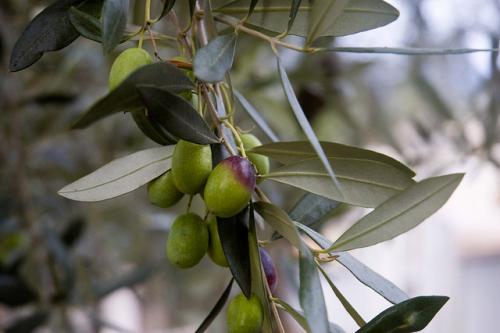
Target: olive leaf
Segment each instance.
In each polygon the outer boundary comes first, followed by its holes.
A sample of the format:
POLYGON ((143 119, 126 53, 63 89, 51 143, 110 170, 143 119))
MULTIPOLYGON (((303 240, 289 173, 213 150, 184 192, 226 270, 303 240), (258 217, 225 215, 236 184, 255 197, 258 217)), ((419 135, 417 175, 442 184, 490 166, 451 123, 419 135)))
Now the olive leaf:
POLYGON ((259 127, 269 139, 270 141, 275 142, 279 141, 278 137, 268 124, 261 114, 258 112, 244 96, 236 90, 234 90, 234 95, 244 110, 259 127))
POLYGON ((169 13, 172 8, 174 7, 176 0, 165 0, 164 3, 161 13, 158 18, 157 20, 159 20, 165 16, 165 15, 169 13))
POLYGON ((115 160, 107 164, 88 175, 66 186, 59 191, 58 194, 69 199, 79 201, 99 201, 108 199, 122 195, 132 191, 145 184, 164 173, 170 168, 174 146, 165 146, 140 151, 135 153, 115 160))
POLYGON ((160 124, 170 133, 184 140, 199 144, 219 143, 219 139, 212 131, 209 126, 196 110, 186 100, 179 96, 175 95, 167 90, 148 86, 138 85, 137 87, 151 118, 160 124))
POLYGON ((343 196, 343 191, 334 171, 328 160, 326 155, 321 146, 318 139, 315 134, 299 103, 284 67, 279 57, 277 59, 278 70, 283 89, 294 114, 301 127, 316 153, 328 175, 332 180, 337 192, 339 196, 343 196))
POLYGON ((363 207, 376 207, 415 182, 405 173, 389 165, 376 161, 345 158, 330 158, 329 160, 335 167, 337 178, 342 188, 342 195, 329 181, 330 177, 324 169, 322 163, 317 159, 304 160, 284 166, 260 177, 290 185, 324 197, 333 200, 363 207))
POLYGON ((193 88, 193 84, 183 71, 168 63, 157 63, 149 65, 145 65, 134 72, 117 87, 105 96, 99 100, 76 121, 72 128, 77 129, 82 129, 99 120, 113 114, 123 111, 130 111, 139 109, 144 107, 143 101, 135 85, 146 85, 168 90, 174 93, 185 91, 193 88))
POLYGON ((290 10, 288 23, 287 28, 287 34, 292 28, 300 8, 300 6, 302 2, 302 0, 293 0, 291 4, 290 10))
POLYGON ((349 4, 351 0, 334 0, 330 1, 315 1, 312 5, 310 12, 310 17, 307 37, 306 42, 307 45, 311 44, 315 39, 324 34, 324 32, 328 30, 329 27, 335 24, 348 4, 349 4))
POLYGON ((218 82, 223 80, 226 74, 232 66, 236 47, 236 34, 221 35, 213 39, 205 46, 198 51, 194 57, 193 64, 194 74, 199 80, 207 82, 218 82))
POLYGON ((176 143, 179 139, 168 132, 152 119, 149 115, 147 115, 144 109, 137 109, 139 110, 130 111, 134 121, 140 130, 149 138, 155 142, 161 145, 167 145, 176 143))
POLYGON ((84 0, 58 0, 51 4, 41 12, 31 21, 15 44, 10 59, 9 70, 13 72, 22 70, 30 66, 41 58, 45 52, 54 51, 59 50, 71 44, 79 35, 78 31, 74 28, 70 21, 68 13, 69 8, 82 2, 84 0))
POLYGON ((223 308, 229 297, 232 287, 234 279, 231 279, 229 283, 220 297, 210 312, 207 316, 203 321, 195 332, 196 333, 202 333, 206 331, 206 330, 217 316, 223 308))
POLYGON ((443 176, 426 179, 411 186, 402 192, 392 197, 361 219, 339 237, 326 251, 344 251, 373 245, 393 238, 415 227, 442 207, 447 201, 459 184, 463 177, 462 173, 443 176))
MULTIPOLYGON (((336 260, 353 274, 356 279, 379 294, 393 304, 399 303, 408 299, 408 295, 394 284, 359 261, 347 252, 330 252, 331 255, 337 256, 336 260)), ((305 233, 317 244, 324 249, 329 248, 333 243, 314 230, 300 223, 295 222, 296 226, 305 233)))
MULTIPOLYGON (((251 151, 268 157, 284 164, 288 164, 311 158, 317 158, 316 152, 308 141, 293 141, 289 142, 277 142, 263 145, 253 148, 251 151)), ((412 178, 415 176, 415 172, 402 163, 391 157, 377 152, 352 146, 331 142, 320 141, 323 150, 328 158, 349 158, 376 161, 392 166, 405 173, 412 178)))
POLYGON ((248 226, 249 210, 247 208, 235 216, 228 218, 217 218, 217 224, 219 235, 225 256, 227 260, 232 274, 244 295, 249 298, 251 294, 251 287, 252 283, 251 272, 251 265, 249 251, 248 226))
POLYGON ((263 219, 291 243, 299 249, 299 264, 300 278, 299 299, 311 332, 329 332, 329 326, 325 303, 318 272, 316 269, 314 258, 309 248, 302 241, 296 227, 285 212, 276 206, 265 202, 256 202, 255 209, 263 219))
POLYGON ((378 315, 355 333, 404 333, 417 332, 425 328, 428 324, 449 299, 449 297, 441 296, 419 296, 395 305, 389 308, 378 315))
POLYGON ((105 53, 111 52, 120 42, 125 31, 127 20, 129 4, 129 0, 105 0, 102 9, 102 39, 103 49, 105 53))
POLYGON ((474 53, 489 52, 487 53, 500 51, 498 49, 460 48, 404 48, 382 47, 328 47, 326 48, 320 48, 319 51, 326 51, 342 53, 356 53, 379 54, 408 55, 406 56, 432 55, 458 55, 474 53))

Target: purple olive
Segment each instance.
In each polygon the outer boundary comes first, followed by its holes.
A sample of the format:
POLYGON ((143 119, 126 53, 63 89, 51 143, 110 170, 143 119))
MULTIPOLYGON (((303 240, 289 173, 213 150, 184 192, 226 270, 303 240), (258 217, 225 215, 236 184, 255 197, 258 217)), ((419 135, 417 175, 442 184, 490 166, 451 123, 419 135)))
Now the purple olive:
POLYGON ((260 255, 262 264, 264 271, 271 293, 274 294, 276 290, 278 282, 278 278, 277 271, 271 256, 268 253, 265 249, 261 248, 260 249, 260 255))

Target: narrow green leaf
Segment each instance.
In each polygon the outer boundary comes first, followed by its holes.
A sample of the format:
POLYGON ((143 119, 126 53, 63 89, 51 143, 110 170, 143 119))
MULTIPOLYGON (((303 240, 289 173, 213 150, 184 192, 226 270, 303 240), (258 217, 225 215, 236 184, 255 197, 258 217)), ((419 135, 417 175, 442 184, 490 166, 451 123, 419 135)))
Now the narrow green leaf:
POLYGON ((204 47, 197 52, 194 58, 193 63, 194 73, 196 77, 202 81, 209 82, 219 82, 223 80, 226 74, 232 66, 236 47, 236 34, 221 35, 213 39, 204 47))
POLYGON ((270 141, 275 142, 279 141, 279 138, 271 128, 263 117, 252 105, 242 94, 235 90, 234 91, 234 95, 242 107, 243 109, 258 126, 269 139, 270 141))
POLYGON ((251 16, 255 8, 255 7, 259 1, 260 0, 251 0, 251 2, 248 10, 248 14, 247 14, 249 18, 251 16))
POLYGON ((199 144, 207 144, 220 142, 219 140, 199 113, 185 99, 166 90, 154 87, 138 85, 138 89, 148 110, 150 117, 159 123, 170 133, 184 140, 199 144))
POLYGON ((283 300, 281 299, 273 299, 274 303, 280 307, 278 308, 280 308, 292 316, 297 323, 307 332, 310 333, 311 331, 308 326, 307 322, 303 315, 296 310, 290 305, 283 300))
POLYGON ((260 201, 254 204, 255 209, 259 214, 265 221, 267 223, 280 234, 284 237, 300 251, 302 242, 302 241, 296 227, 285 212, 278 207, 272 204, 260 201))
POLYGON ((299 255, 300 284, 299 295, 300 303, 311 331, 315 333, 329 333, 329 323, 321 283, 315 263, 314 258, 309 248, 303 243, 301 243, 299 255))
POLYGON ((225 289, 223 293, 214 306, 207 316, 195 332, 196 333, 204 333, 213 321, 218 315, 223 308, 229 297, 232 287, 234 279, 231 279, 229 283, 225 289))
POLYGON ((9 69, 11 72, 20 71, 30 66, 40 59, 45 52, 60 50, 73 42, 79 35, 78 31, 74 28, 70 21, 68 14, 69 8, 82 2, 84 0, 58 0, 47 7, 34 18, 28 25, 16 42, 12 51, 10 60, 9 69))
POLYGON ((330 26, 334 25, 344 10, 347 6, 351 0, 332 0, 330 1, 315 1, 312 6, 310 16, 309 27, 306 42, 307 45, 311 44, 315 39, 324 34, 325 30, 326 32, 330 26))
POLYGON ((132 191, 154 179, 162 174, 170 168, 173 150, 173 146, 168 146, 164 147, 154 148, 140 151, 113 161, 107 164, 88 175, 66 186, 57 193, 62 196, 72 200, 81 201, 99 201, 108 199, 119 196, 132 191))
POLYGON ((176 0, 165 0, 164 3, 161 13, 157 20, 159 20, 162 18, 167 14, 168 14, 175 4, 176 0))
MULTIPOLYGON (((331 255, 335 255, 337 256, 336 260, 347 269, 362 283, 379 294, 390 302, 394 304, 407 300, 409 296, 395 285, 394 284, 359 261, 347 252, 330 252, 331 255)), ((325 249, 329 248, 333 243, 314 230, 302 224, 295 222, 296 226, 305 233, 322 248, 325 249)))
POLYGON ((82 129, 99 120, 113 114, 124 111, 131 111, 144 107, 141 97, 135 85, 145 85, 152 86, 168 90, 174 93, 185 91, 193 88, 193 84, 183 71, 168 63, 157 63, 144 66, 134 72, 117 87, 97 102, 79 118, 71 128, 78 129, 82 129))
POLYGON ((417 332, 424 329, 449 299, 449 297, 441 296, 419 296, 395 305, 382 312, 373 319, 365 326, 358 330, 356 333, 404 333, 417 332))
POLYGON ((262 333, 273 333, 273 323, 270 315, 271 311, 269 299, 266 286, 267 282, 263 269, 260 254, 256 228, 255 225, 255 219, 253 205, 251 202, 249 213, 249 231, 248 235, 249 243, 249 253, 251 265, 252 286, 251 287, 252 293, 256 294, 260 301, 264 309, 263 314, 264 318, 263 322, 262 333))
POLYGON ((344 308, 349 314, 357 324, 357 325, 361 327, 365 325, 366 323, 362 317, 349 302, 335 285, 329 277, 328 275, 318 263, 317 266, 320 271, 324 277, 326 279, 332 290, 344 308))
POLYGON ((295 93, 280 59, 278 56, 277 61, 279 73, 284 91, 296 118, 318 156, 336 188, 339 196, 343 196, 342 189, 340 184, 319 142, 297 99, 295 93))
POLYGON ((189 0, 189 7, 190 17, 192 18, 194 14, 197 0, 189 0))
POLYGON ((103 37, 102 35, 103 43, 103 49, 105 53, 111 52, 120 42, 125 31, 127 20, 129 4, 129 0, 104 0, 102 11, 102 25, 103 37))
POLYGON ((441 49, 423 48, 402 48, 380 47, 331 47, 329 48, 321 49, 321 51, 337 52, 342 53, 366 53, 387 54, 416 56, 417 55, 457 55, 481 52, 498 52, 498 49, 483 49, 463 48, 455 49, 445 48, 441 49))
POLYGON ((150 116, 147 115, 144 109, 139 109, 134 111, 130 111, 132 116, 139 129, 149 138, 155 142, 161 145, 165 145, 174 144, 178 141, 176 137, 169 133, 165 130, 157 123, 152 120, 150 116))
POLYGON ((463 178, 463 174, 454 174, 450 175, 426 179, 411 186, 404 191, 388 200, 360 220, 339 237, 328 250, 344 251, 373 245, 393 238, 413 228, 422 222, 444 205, 463 178))
POLYGON ((342 158, 330 158, 329 160, 335 167, 337 178, 342 187, 342 195, 329 181, 329 176, 324 169, 322 163, 317 159, 304 160, 284 166, 261 177, 293 186, 338 202, 344 202, 352 205, 364 207, 376 207, 391 197, 414 183, 408 175, 393 167, 376 161, 342 158))
MULTIPOLYGON (((389 156, 373 151, 352 146, 331 142, 322 141, 320 144, 328 158, 347 158, 369 160, 381 162, 394 167, 405 173, 412 178, 415 176, 415 172, 402 163, 389 156)), ((317 155, 310 143, 306 141, 293 141, 291 142, 277 142, 263 145, 252 149, 252 152, 267 156, 284 164, 288 164, 306 159, 317 158, 317 155)))
POLYGON ((252 280, 251 275, 251 266, 249 250, 248 229, 249 209, 245 209, 237 215, 230 218, 217 218, 218 230, 224 253, 228 262, 232 274, 239 286, 241 290, 246 297, 250 297, 251 293, 252 280))
MULTIPOLYGON (((323 22, 327 28, 321 34, 315 37, 330 37, 343 36, 377 28, 389 24, 398 18, 399 14, 398 10, 383 0, 350 0, 337 19, 334 21, 331 15, 323 22)), ((285 31, 290 24, 290 15, 295 9, 297 0, 292 1, 288 0, 267 0, 265 5, 257 5, 252 15, 245 23, 253 28, 264 31, 271 34, 279 33, 285 31)), ((306 37, 309 31, 311 18, 311 5, 312 1, 301 1, 296 13, 293 23, 288 31, 291 34, 306 37)), ((242 20, 246 16, 248 9, 248 4, 247 0, 237 0, 235 1, 216 1, 214 5, 214 12, 230 15, 242 20)), ((333 4, 333 0, 327 1, 317 1, 317 6, 326 6, 333 4)))
POLYGON ((289 17, 287 29, 287 32, 291 30, 292 28, 298 13, 302 0, 293 0, 291 4, 289 17))
MULTIPOLYGON (((294 221, 296 221, 308 226, 311 226, 320 221, 338 207, 340 203, 311 193, 307 193, 301 198, 289 212, 289 217, 294 221)), ((276 231, 272 236, 271 240, 276 240, 282 238, 276 231)))

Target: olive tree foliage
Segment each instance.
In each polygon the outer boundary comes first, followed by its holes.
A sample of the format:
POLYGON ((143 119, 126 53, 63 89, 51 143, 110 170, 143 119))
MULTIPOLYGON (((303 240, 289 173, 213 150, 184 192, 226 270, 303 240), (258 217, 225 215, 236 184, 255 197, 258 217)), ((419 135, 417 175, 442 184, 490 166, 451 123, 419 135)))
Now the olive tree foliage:
MULTIPOLYGON (((318 54, 345 52, 410 55, 433 55, 456 54, 484 51, 476 49, 423 49, 336 47, 329 43, 333 38, 378 28, 397 20, 399 11, 383 0, 284 1, 280 0, 200 0, 180 1, 166 0, 154 5, 152 0, 136 1, 132 11, 128 0, 58 0, 45 7, 29 22, 12 49, 9 66, 11 72, 23 71, 71 44, 80 37, 100 43, 104 54, 108 55, 121 45, 151 45, 154 55, 154 63, 139 68, 108 93, 94 101, 87 110, 74 118, 73 129, 87 129, 78 135, 84 136, 88 128, 108 117, 131 116, 144 136, 155 142, 154 146, 108 162, 100 168, 60 189, 59 195, 75 201, 94 202, 115 198, 140 188, 171 169, 174 146, 179 140, 210 146, 214 166, 229 155, 247 157, 249 153, 264 156, 274 162, 271 170, 258 175, 259 181, 245 210, 229 218, 218 218, 219 234, 232 279, 196 332, 205 331, 222 310, 232 288, 237 284, 245 296, 257 295, 263 308, 262 332, 284 332, 280 311, 288 312, 306 332, 343 332, 327 314, 320 278, 324 277, 336 296, 359 327, 358 332, 414 332, 423 329, 447 301, 446 296, 422 296, 411 298, 399 288, 351 256, 348 251, 374 245, 391 239, 417 226, 444 205, 462 179, 463 174, 452 174, 417 180, 415 172, 405 164, 379 152, 338 143, 319 140, 295 92, 293 78, 287 71, 284 52, 298 52, 311 57, 318 54), (257 108, 231 80, 232 66, 238 62, 240 44, 263 42, 272 52, 276 77, 280 79, 282 97, 288 102, 290 115, 297 121, 304 141, 283 141, 266 119, 271 117, 272 110, 257 108), (274 296, 264 278, 259 248, 264 244, 271 247, 282 237, 298 250, 299 287, 297 291, 301 309, 295 309, 284 300, 274 296), (394 305, 371 320, 365 320, 335 286, 322 267, 328 264, 339 264, 346 268, 354 277, 394 305), (373 209, 333 241, 319 234, 317 223, 343 206, 362 207, 373 209), (303 195, 294 207, 286 209, 272 202, 263 189, 267 183, 277 183, 302 191, 303 195), (244 114, 252 120, 265 144, 246 150, 241 139, 243 132, 237 122, 244 114), (130 24, 136 10, 145 15, 139 24, 130 24), (165 58, 162 53, 166 49, 182 57, 165 58), (263 221, 266 231, 258 232, 255 221, 263 221)), ((13 325, 41 326, 53 313, 40 300, 56 305, 70 303, 74 289, 73 264, 67 255, 83 224, 76 218, 59 235, 49 230, 43 233, 49 259, 57 269, 52 275, 56 287, 42 295, 21 278, 18 269, 26 258, 22 255, 14 256, 2 270, 2 280, 11 292, 1 296, 0 302, 11 306, 39 303, 34 312, 13 325)), ((152 265, 139 268, 116 283, 100 285, 92 297, 99 298, 122 286, 140 282, 157 268, 152 265)), ((18 242, 14 232, 11 244, 18 242)))

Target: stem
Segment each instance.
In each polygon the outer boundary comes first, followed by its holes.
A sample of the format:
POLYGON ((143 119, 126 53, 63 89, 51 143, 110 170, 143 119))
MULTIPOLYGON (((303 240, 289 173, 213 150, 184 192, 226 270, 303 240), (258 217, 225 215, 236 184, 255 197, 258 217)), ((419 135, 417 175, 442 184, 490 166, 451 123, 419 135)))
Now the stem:
POLYGON ((242 22, 225 15, 220 15, 218 16, 214 16, 214 20, 228 25, 232 27, 237 31, 241 31, 248 34, 258 38, 266 41, 270 43, 273 52, 277 53, 276 46, 280 46, 283 47, 300 52, 313 53, 318 51, 321 49, 310 47, 304 47, 284 42, 279 39, 275 37, 271 37, 267 35, 250 28, 243 26, 242 22))
POLYGON ((239 147, 239 148, 241 155, 242 156, 246 158, 247 156, 244 148, 243 143, 239 134, 235 127, 227 120, 223 120, 222 122, 226 127, 230 129, 236 142, 239 147))

